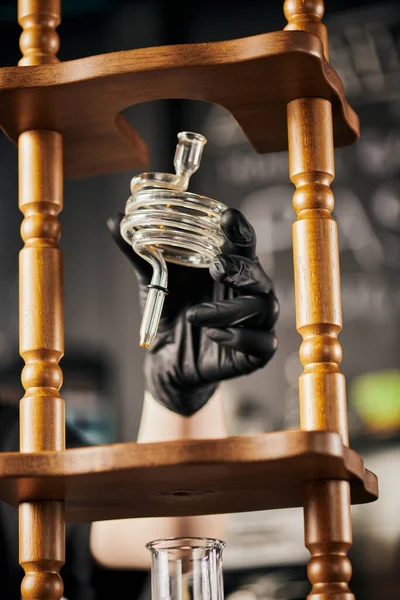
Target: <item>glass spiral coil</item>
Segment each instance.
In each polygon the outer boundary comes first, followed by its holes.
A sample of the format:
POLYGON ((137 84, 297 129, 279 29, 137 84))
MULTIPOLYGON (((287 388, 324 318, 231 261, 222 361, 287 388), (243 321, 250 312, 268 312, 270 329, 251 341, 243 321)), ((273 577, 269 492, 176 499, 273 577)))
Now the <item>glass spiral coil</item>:
POLYGON ((131 182, 131 195, 126 204, 125 215, 121 222, 121 236, 133 247, 134 251, 153 266, 153 276, 150 284, 142 321, 140 336, 140 346, 150 347, 156 335, 161 315, 165 297, 168 292, 168 275, 167 262, 201 268, 207 268, 211 261, 219 252, 224 240, 220 225, 220 217, 226 208, 224 204, 209 198, 186 191, 191 175, 199 168, 203 147, 206 142, 204 137, 195 133, 183 132, 178 135, 178 141, 174 162, 177 174, 159 173, 145 173, 133 178, 131 182))

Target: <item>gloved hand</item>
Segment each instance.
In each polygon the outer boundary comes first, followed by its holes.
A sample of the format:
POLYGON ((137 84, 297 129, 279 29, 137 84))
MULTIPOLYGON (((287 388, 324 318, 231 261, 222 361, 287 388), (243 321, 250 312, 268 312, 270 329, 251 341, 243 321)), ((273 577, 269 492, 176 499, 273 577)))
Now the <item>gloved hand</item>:
MULTIPOLYGON (((222 215, 220 223, 226 239, 221 254, 212 261, 209 269, 200 269, 168 264, 169 279, 167 295, 156 339, 145 357, 144 370, 146 388, 158 402, 182 416, 190 416, 204 406, 214 393, 219 382, 253 372, 267 364, 277 349, 277 340, 273 330, 280 310, 271 281, 262 268, 256 255, 256 239, 254 229, 237 209, 228 209, 222 215)), ((150 265, 136 254, 130 245, 123 240, 120 233, 120 224, 123 214, 118 214, 108 220, 107 226, 114 240, 133 265, 138 280, 141 305, 143 310, 152 273, 150 265)))

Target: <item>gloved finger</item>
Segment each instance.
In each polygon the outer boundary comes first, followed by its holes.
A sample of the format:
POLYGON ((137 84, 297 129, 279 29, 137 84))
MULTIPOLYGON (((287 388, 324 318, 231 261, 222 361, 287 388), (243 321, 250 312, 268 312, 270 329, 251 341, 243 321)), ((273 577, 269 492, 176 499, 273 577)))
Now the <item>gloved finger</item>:
POLYGON ((273 328, 278 317, 279 309, 278 302, 273 294, 259 294, 252 296, 242 296, 223 301, 211 303, 204 303, 193 306, 187 313, 187 317, 190 322, 198 326, 215 327, 232 327, 247 324, 248 327, 257 329, 261 328, 264 330, 273 328))
POLYGON ((237 351, 233 351, 232 359, 235 366, 236 374, 244 375, 252 373, 256 370, 262 368, 268 364, 270 358, 260 358, 245 354, 237 351))
POLYGON ((244 256, 250 258, 255 257, 256 241, 256 235, 253 227, 239 210, 231 208, 227 208, 221 216, 220 225, 226 239, 223 249, 224 253, 244 256))
POLYGON ((241 328, 215 329, 211 328, 206 331, 209 338, 221 345, 225 347, 257 358, 263 361, 268 362, 275 353, 278 346, 276 334, 272 331, 263 331, 241 328))
POLYGON ((149 282, 151 277, 152 271, 150 264, 145 261, 144 259, 137 255, 133 249, 123 238, 120 232, 120 225, 121 221, 124 216, 122 213, 117 213, 108 219, 107 223, 107 227, 113 239, 119 248, 127 257, 133 266, 137 276, 145 282, 149 282))
POLYGON ((215 281, 234 288, 242 293, 253 294, 262 293, 267 294, 272 291, 273 287, 272 281, 267 275, 257 260, 252 260, 242 256, 221 254, 214 258, 210 265, 210 273, 215 281))

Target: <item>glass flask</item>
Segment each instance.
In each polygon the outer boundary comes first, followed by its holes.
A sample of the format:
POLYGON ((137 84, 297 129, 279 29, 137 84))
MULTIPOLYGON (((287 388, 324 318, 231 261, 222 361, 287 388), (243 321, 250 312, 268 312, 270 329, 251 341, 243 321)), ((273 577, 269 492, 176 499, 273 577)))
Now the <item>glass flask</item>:
POLYGON ((152 552, 151 582, 152 594, 152 600, 223 600, 224 596, 223 583, 222 556, 225 543, 219 540, 206 538, 173 538, 153 541, 145 546, 152 552))
POLYGON ((151 172, 138 175, 131 180, 131 195, 126 202, 125 215, 121 222, 121 235, 133 248, 135 252, 151 264, 154 272, 150 283, 140 331, 140 345, 149 348, 156 336, 166 294, 168 293, 168 262, 190 267, 207 268, 212 260, 220 251, 224 238, 220 225, 220 217, 227 207, 218 201, 187 191, 191 175, 199 169, 203 148, 207 140, 200 134, 182 131, 179 135, 174 160, 176 174, 151 172))

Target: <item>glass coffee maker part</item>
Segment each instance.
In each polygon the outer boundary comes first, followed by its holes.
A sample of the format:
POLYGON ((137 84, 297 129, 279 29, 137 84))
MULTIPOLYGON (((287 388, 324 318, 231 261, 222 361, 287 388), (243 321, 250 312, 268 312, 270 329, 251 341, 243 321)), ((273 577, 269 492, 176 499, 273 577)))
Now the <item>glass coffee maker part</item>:
POLYGON ((219 253, 224 240, 220 224, 220 217, 227 207, 218 201, 187 191, 191 175, 198 170, 206 138, 197 133, 181 132, 178 136, 178 142, 174 158, 175 174, 151 172, 138 175, 131 180, 131 195, 126 204, 125 215, 121 222, 121 235, 133 248, 135 252, 151 264, 153 271, 143 315, 140 333, 140 346, 150 348, 156 336, 166 294, 168 293, 168 262, 190 267, 207 268, 214 257, 219 253))
POLYGON ((222 556, 225 545, 222 541, 206 538, 173 538, 153 541, 145 546, 151 551, 152 557, 151 578, 152 600, 223 600, 224 596, 223 581, 223 566, 222 556))

